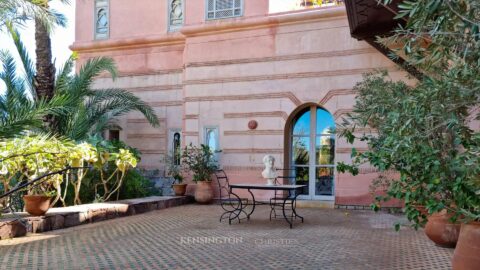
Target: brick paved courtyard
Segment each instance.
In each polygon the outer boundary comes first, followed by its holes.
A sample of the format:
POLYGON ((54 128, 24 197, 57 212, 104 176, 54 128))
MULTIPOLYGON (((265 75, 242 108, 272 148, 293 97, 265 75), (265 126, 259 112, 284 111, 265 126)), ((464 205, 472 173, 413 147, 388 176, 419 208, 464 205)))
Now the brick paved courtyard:
POLYGON ((437 247, 425 237, 423 232, 405 228, 397 233, 392 229, 392 225, 400 217, 384 213, 375 213, 368 211, 353 211, 326 209, 299 209, 299 213, 305 217, 305 223, 296 225, 290 230, 284 220, 269 221, 267 207, 258 207, 250 221, 230 225, 217 222, 222 209, 218 206, 187 205, 68 229, 0 242, 0 269, 221 269, 450 269, 450 260, 454 250, 437 247))

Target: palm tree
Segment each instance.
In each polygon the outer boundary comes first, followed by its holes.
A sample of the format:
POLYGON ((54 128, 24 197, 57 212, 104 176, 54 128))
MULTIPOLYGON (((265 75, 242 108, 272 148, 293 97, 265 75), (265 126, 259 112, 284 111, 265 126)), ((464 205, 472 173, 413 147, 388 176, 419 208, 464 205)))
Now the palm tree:
MULTIPOLYGON (((55 76, 56 71, 54 63, 52 61, 52 53, 50 33, 48 25, 40 17, 35 17, 35 30, 36 52, 37 59, 36 64, 36 69, 35 84, 37 97, 49 100, 53 97, 54 92, 55 76)), ((50 0, 43 0, 39 5, 46 10, 49 10, 49 4, 50 0)), ((56 22, 61 26, 65 26, 66 20, 56 22)), ((70 0, 59 0, 65 4, 69 4, 70 0)))
POLYGON ((10 23, 7 27, 14 41, 23 66, 24 72, 23 76, 19 77, 17 67, 11 54, 7 52, 2 52, 0 60, 3 65, 3 71, 0 75, 0 79, 7 85, 7 91, 0 99, 0 137, 10 137, 29 130, 36 132, 47 132, 76 140, 84 140, 92 135, 99 135, 111 125, 113 119, 132 111, 140 111, 153 126, 158 126, 159 122, 154 110, 139 98, 127 91, 120 89, 99 89, 95 90, 91 88, 94 78, 102 72, 109 72, 115 79, 117 72, 113 60, 108 58, 97 58, 89 60, 80 70, 79 74, 73 74, 74 57, 70 58, 65 64, 56 77, 53 96, 49 99, 41 98, 34 98, 36 92, 35 77, 36 72, 34 63, 28 55, 18 33, 10 23), (52 118, 51 125, 43 126, 43 118, 48 115, 52 118))
POLYGON ((39 132, 44 132, 44 117, 47 115, 58 115, 66 113, 67 108, 63 105, 66 101, 63 97, 59 96, 49 101, 34 99, 35 93, 33 84, 34 76, 34 66, 32 61, 28 55, 25 47, 19 37, 18 32, 14 30, 12 23, 6 23, 5 25, 10 33, 16 46, 23 68, 24 72, 23 76, 19 76, 19 71, 14 58, 9 52, 3 51, 0 52, 0 62, 2 65, 2 70, 0 73, 0 79, 6 84, 6 92, 0 96, 0 139, 14 137, 28 130, 39 132))
MULTIPOLYGON (((36 68, 37 71, 34 82, 36 86, 36 97, 48 100, 53 98, 55 74, 55 67, 52 61, 52 54, 50 34, 51 30, 57 25, 61 26, 65 26, 66 20, 64 16, 49 8, 49 4, 50 0, 0 0, 0 28, 9 24, 23 24, 28 20, 33 19, 35 23, 35 30, 36 52, 37 57, 36 68)), ((65 4, 70 4, 70 0, 59 0, 65 4)))
POLYGON ((7 23, 12 23, 15 25, 19 24, 22 25, 28 20, 35 18, 45 26, 48 31, 56 25, 64 25, 66 21, 64 16, 54 10, 47 9, 44 5, 44 1, 34 0, 0 0, 0 30, 5 27, 7 23))

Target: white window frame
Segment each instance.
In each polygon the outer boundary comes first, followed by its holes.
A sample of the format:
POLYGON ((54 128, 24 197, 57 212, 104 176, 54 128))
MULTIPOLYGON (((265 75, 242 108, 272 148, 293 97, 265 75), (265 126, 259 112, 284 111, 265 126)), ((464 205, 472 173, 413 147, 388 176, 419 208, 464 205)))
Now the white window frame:
MULTIPOLYGON (((208 4, 210 0, 205 0, 205 17, 207 21, 214 20, 225 19, 238 17, 242 17, 244 14, 244 0, 239 0, 241 1, 240 6, 240 13, 239 15, 235 15, 235 7, 232 8, 232 16, 220 17, 216 17, 215 13, 216 15, 217 10, 215 8, 213 11, 209 11, 208 8, 208 4), (209 19, 208 14, 212 12, 213 12, 214 17, 209 19)), ((224 0, 213 0, 214 2, 214 9, 216 6, 217 1, 226 1, 224 0)), ((234 1, 236 0, 232 0, 230 1, 234 1)), ((226 9, 229 10, 231 9, 226 9)))
POLYGON ((182 21, 181 25, 172 25, 171 22, 171 5, 174 0, 168 0, 167 3, 167 11, 168 13, 167 18, 168 32, 174 32, 180 30, 183 26, 185 22, 185 0, 181 0, 182 4, 182 13, 183 11, 182 21))
POLYGON ((220 153, 218 152, 221 148, 220 149, 219 127, 217 126, 205 126, 203 132, 204 130, 203 139, 203 144, 209 146, 208 144, 207 137, 208 131, 213 130, 216 137, 216 149, 212 149, 210 150, 214 151, 214 158, 217 163, 220 164, 220 153))
POLYGON ((94 38, 95 40, 99 40, 108 39, 110 34, 110 24, 111 26, 110 19, 110 1, 108 0, 95 0, 94 5, 94 22, 93 26, 94 30, 94 38), (108 24, 107 27, 107 31, 105 34, 99 33, 97 31, 98 11, 101 9, 105 9, 107 13, 107 20, 108 24))

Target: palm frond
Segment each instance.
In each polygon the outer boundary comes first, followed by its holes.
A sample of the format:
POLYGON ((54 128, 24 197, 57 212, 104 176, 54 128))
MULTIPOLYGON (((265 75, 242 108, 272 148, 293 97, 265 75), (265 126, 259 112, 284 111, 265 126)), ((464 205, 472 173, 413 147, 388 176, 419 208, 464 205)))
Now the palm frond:
POLYGON ((53 10, 49 10, 44 1, 32 0, 2 0, 0 3, 0 28, 5 26, 7 22, 11 22, 16 25, 23 25, 27 20, 36 19, 40 22, 45 25, 46 29, 50 32, 56 25, 64 26, 66 23, 66 19, 64 15, 57 12, 53 10))
POLYGON ((30 57, 24 44, 20 38, 19 32, 15 29, 12 23, 7 23, 7 28, 13 40, 19 56, 21 60, 25 74, 25 81, 29 91, 32 96, 35 97, 36 93, 33 86, 34 82, 35 72, 36 74, 34 63, 30 57))
POLYGON ((86 103, 86 108, 91 108, 98 107, 97 109, 102 107, 106 110, 114 108, 123 109, 114 116, 117 117, 125 113, 132 111, 137 111, 141 112, 153 127, 157 127, 159 124, 159 122, 155 112, 149 105, 138 97, 131 93, 125 90, 121 89, 99 89, 94 91, 94 96, 89 99, 86 103))
POLYGON ((69 82, 70 83, 72 79, 72 75, 74 64, 74 56, 72 55, 61 68, 58 72, 55 83, 55 93, 63 93, 68 90, 69 86, 69 82))
POLYGON ((89 59, 81 68, 79 73, 73 79, 71 87, 71 91, 81 93, 85 91, 90 91, 91 86, 95 77, 99 76, 103 72, 109 72, 113 79, 116 77, 117 73, 116 67, 112 58, 99 57, 97 58, 89 59))

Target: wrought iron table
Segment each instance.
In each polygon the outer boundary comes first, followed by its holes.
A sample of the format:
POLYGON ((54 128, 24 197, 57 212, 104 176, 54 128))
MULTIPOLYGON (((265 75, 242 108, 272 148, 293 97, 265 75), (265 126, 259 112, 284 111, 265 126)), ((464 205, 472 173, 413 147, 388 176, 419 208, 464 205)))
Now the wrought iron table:
MULTIPOLYGON (((293 191, 298 191, 307 185, 277 185, 255 184, 230 184, 230 192, 239 198, 233 191, 233 189, 246 189, 250 194, 252 198, 252 210, 246 215, 248 220, 253 213, 256 205, 269 205, 272 203, 259 202, 255 200, 255 197, 251 190, 260 190, 283 191, 287 191, 288 195, 283 200, 282 207, 282 211, 284 219, 288 222, 291 229, 293 226, 293 219, 300 218, 303 224, 303 217, 297 214, 295 207, 295 203, 298 196, 301 192, 296 192, 292 194, 293 191), (292 209, 292 214, 290 218, 288 218, 285 212, 285 208, 287 201, 291 202, 292 209)), ((240 215, 244 208, 241 201, 239 201, 240 207, 237 209, 238 213, 234 218, 230 217, 230 222, 234 219, 240 215)))

